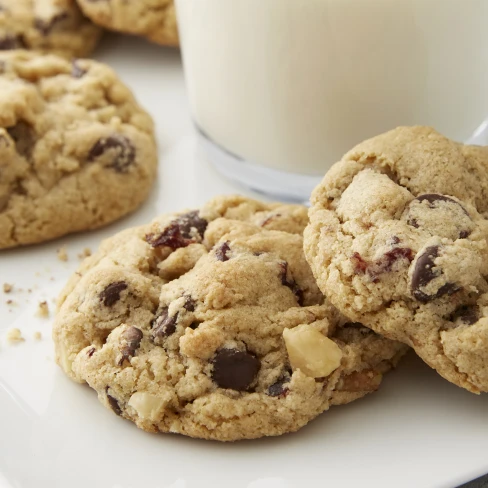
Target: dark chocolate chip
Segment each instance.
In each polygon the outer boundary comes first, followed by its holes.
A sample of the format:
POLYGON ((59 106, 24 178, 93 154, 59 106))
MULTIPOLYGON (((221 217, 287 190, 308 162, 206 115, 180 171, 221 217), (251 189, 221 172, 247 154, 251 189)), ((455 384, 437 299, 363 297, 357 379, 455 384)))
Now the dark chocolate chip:
POLYGON ((452 315, 450 319, 453 322, 459 321, 464 324, 468 325, 472 325, 476 323, 479 319, 479 314, 478 307, 474 305, 465 305, 456 309, 452 315))
POLYGON ((119 365, 122 365, 125 360, 128 360, 134 356, 140 345, 143 335, 142 331, 134 326, 131 326, 125 330, 122 335, 122 338, 124 342, 120 350, 122 355, 119 365))
POLYGON ((459 237, 460 239, 464 239, 468 237, 471 233, 470 231, 466 231, 464 230, 459 233, 459 237))
POLYGON ((127 289, 127 284, 121 280, 120 282, 115 282, 110 284, 101 292, 99 296, 104 305, 109 307, 113 306, 116 302, 120 300, 120 295, 123 290, 127 289))
POLYGON ((419 228, 419 225, 417 219, 409 219, 407 222, 407 224, 415 228, 419 228))
POLYGON ((107 399, 110 406, 114 412, 115 413, 120 416, 122 413, 122 411, 117 400, 112 396, 108 393, 108 388, 107 386, 106 391, 107 399))
POLYGON ((180 229, 181 233, 184 238, 190 239, 195 237, 195 231, 200 238, 202 239, 208 225, 207 220, 201 218, 198 211, 193 211, 186 214, 179 216, 175 221, 180 229))
POLYGON ((393 236, 391 239, 391 243, 393 244, 397 244, 400 243, 400 238, 397 236, 393 236))
POLYGON ((188 246, 193 243, 201 240, 208 224, 208 222, 200 217, 198 211, 193 211, 180 216, 174 220, 165 228, 161 234, 150 234, 146 236, 146 241, 153 247, 158 247, 167 246, 174 250, 188 246))
POLYGON ((289 390, 289 389, 286 385, 289 383, 290 379, 289 377, 282 377, 268 388, 267 393, 269 396, 274 397, 284 397, 288 394, 289 390))
POLYGON ((0 39, 0 50, 7 50, 24 48, 25 44, 21 36, 6 35, 5 37, 1 38, 0 39))
POLYGON ((215 252, 216 258, 220 261, 224 262, 229 260, 230 259, 228 255, 226 254, 230 251, 229 242, 227 241, 221 244, 217 247, 215 252))
POLYGON ((440 194, 424 194, 419 196, 414 200, 418 200, 420 202, 426 201, 430 204, 430 208, 435 208, 435 203, 440 201, 445 202, 453 203, 461 207, 465 214, 469 216, 468 212, 466 210, 460 203, 453 199, 444 195, 440 194))
POLYGON ((36 29, 40 31, 45 37, 50 33, 53 28, 64 21, 69 18, 68 12, 64 11, 57 14, 52 17, 49 20, 36 18, 34 21, 34 25, 36 29))
POLYGON ((434 294, 428 295, 420 289, 427 285, 433 280, 437 278, 441 275, 441 271, 434 271, 435 264, 434 261, 439 255, 439 246, 432 246, 425 249, 424 253, 418 258, 413 273, 411 283, 411 287, 413 295, 419 302, 426 303, 430 301, 441 297, 445 295, 450 295, 460 290, 459 286, 453 283, 446 283, 442 286, 434 294))
POLYGON ((189 326, 192 330, 196 330, 200 324, 202 322, 200 322, 194 321, 196 322, 192 322, 189 326))
POLYGON ((27 123, 21 120, 17 122, 17 124, 7 129, 7 131, 15 143, 17 153, 24 157, 28 159, 31 157, 32 152, 35 142, 35 133, 33 128, 27 123))
POLYGON ((73 78, 82 78, 87 72, 87 70, 81 67, 77 59, 72 62, 72 71, 71 73, 73 78))
POLYGON ((88 357, 92 357, 96 350, 96 349, 97 348, 93 347, 91 348, 87 351, 87 355, 88 357))
POLYGON ((186 311, 193 312, 195 309, 196 302, 193 300, 191 296, 185 296, 185 302, 183 305, 183 309, 184 307, 186 311))
POLYGON ((258 374, 260 367, 260 360, 253 355, 247 352, 239 351, 235 349, 221 349, 216 354, 213 360, 213 368, 212 379, 221 388, 243 391, 248 390, 258 374))
POLYGON ((292 279, 288 279, 288 263, 285 261, 279 263, 280 271, 280 275, 281 283, 285 286, 291 289, 295 296, 298 304, 302 307, 304 304, 304 294, 303 290, 299 288, 298 284, 292 279))
POLYGON ((130 166, 134 165, 136 151, 131 141, 127 137, 120 134, 114 134, 108 137, 99 139, 91 149, 88 155, 88 161, 92 162, 107 152, 110 151, 112 155, 109 164, 106 166, 113 169, 117 172, 122 173, 129 171, 130 166))
POLYGON ((152 335, 153 339, 161 338, 161 339, 169 336, 173 334, 176 330, 176 325, 178 316, 178 312, 173 316, 168 316, 168 308, 166 307, 160 311, 160 313, 153 322, 153 333, 152 335))

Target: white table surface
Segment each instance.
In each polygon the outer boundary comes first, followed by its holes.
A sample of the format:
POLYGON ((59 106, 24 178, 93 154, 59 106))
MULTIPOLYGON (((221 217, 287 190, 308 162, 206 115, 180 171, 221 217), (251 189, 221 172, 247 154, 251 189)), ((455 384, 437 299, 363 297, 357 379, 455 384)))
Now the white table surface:
POLYGON ((99 231, 63 238, 50 243, 0 253, 0 481, 0 487, 99 488, 308 488, 321 487, 428 488, 453 487, 488 472, 488 395, 476 396, 447 383, 411 354, 387 379, 379 392, 351 405, 333 408, 298 433, 277 438, 228 444, 193 440, 173 435, 150 435, 105 410, 98 402, 92 390, 69 381, 54 363, 50 332, 51 320, 35 317, 38 302, 47 299, 53 311, 53 299, 79 262, 77 256, 85 247, 96 248, 100 240, 126 227, 147 222, 157 213, 197 206, 215 194, 244 192, 219 176, 197 151, 186 99, 179 51, 157 47, 140 40, 109 35, 95 56, 113 66, 156 120, 161 164, 159 179, 148 202, 136 213, 99 231), (20 328, 26 341, 17 345, 8 345, 4 335, 11 326, 20 328), (66 264, 57 259, 56 250, 64 245, 70 257, 66 264), (3 295, 1 287, 4 282, 15 284, 14 293, 3 295), (33 340, 33 331, 42 331, 43 340, 33 340))

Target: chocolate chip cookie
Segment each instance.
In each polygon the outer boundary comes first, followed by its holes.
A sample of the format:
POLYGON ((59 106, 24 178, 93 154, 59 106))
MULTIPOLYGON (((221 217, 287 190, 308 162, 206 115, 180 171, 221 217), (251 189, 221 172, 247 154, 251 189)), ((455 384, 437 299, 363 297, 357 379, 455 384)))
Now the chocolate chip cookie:
POLYGON ((89 17, 95 23, 108 29, 144 37, 153 42, 164 45, 173 46, 178 45, 178 34, 175 8, 173 0, 141 0, 129 2, 125 0, 77 0, 85 15, 89 17))
POLYGON ((333 167, 313 193, 309 225, 305 232, 305 252, 320 288, 341 311, 353 320, 359 321, 388 338, 401 341, 413 347, 422 359, 448 380, 473 392, 488 391, 488 286, 487 211, 488 207, 487 190, 488 148, 471 147, 452 142, 429 128, 414 127, 397 129, 362 143, 348 153, 333 167))
POLYGON ((82 14, 75 0, 0 0, 0 50, 23 49, 35 50, 44 53, 51 53, 67 57, 83 57, 89 55, 97 44, 102 32, 100 28, 96 26, 82 14))
POLYGON ((134 210, 144 201, 155 178, 157 162, 157 154, 151 118, 137 103, 129 89, 123 85, 112 70, 103 64, 87 60, 68 61, 53 55, 45 56, 26 51, 6 51, 0 54, 0 248, 4 248, 44 241, 72 232, 96 228, 108 223, 134 210))
POLYGON ((347 322, 324 298, 317 286, 303 254, 302 231, 306 223, 306 208, 293 205, 270 205, 238 197, 221 197, 210 202, 201 209, 159 218, 151 224, 127 230, 104 242, 97 253, 86 260, 62 293, 53 332, 57 361, 70 377, 95 389, 100 401, 109 409, 149 432, 172 432, 200 438, 230 441, 276 435, 297 430, 332 405, 347 403, 378 389, 384 373, 394 366, 407 348, 402 344, 384 339, 360 324, 347 322))

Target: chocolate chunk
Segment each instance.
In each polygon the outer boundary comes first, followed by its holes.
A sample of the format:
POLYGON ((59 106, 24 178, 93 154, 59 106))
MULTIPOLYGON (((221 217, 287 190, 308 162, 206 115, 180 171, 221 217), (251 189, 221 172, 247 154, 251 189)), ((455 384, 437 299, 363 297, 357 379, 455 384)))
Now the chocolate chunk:
POLYGON ((88 357, 92 357, 96 350, 96 349, 97 348, 93 347, 91 348, 87 351, 87 355, 88 357))
POLYGON ((267 394, 272 397, 284 397, 288 394, 289 390, 289 388, 285 386, 289 383, 290 379, 290 377, 281 377, 281 378, 269 387, 267 391, 267 394))
POLYGON ((68 12, 64 11, 65 12, 60 12, 49 19, 41 19, 37 18, 34 20, 34 24, 35 28, 41 32, 45 36, 47 36, 53 28, 57 26, 64 21, 69 18, 68 12))
POLYGON ((194 211, 184 214, 178 217, 175 222, 177 223, 183 237, 189 239, 194 238, 196 234, 200 239, 204 237, 203 236, 208 225, 207 221, 199 216, 199 211, 194 211))
POLYGON ((28 160, 31 156, 32 152, 35 142, 35 133, 33 128, 27 123, 21 120, 19 120, 16 125, 11 127, 7 128, 7 131, 15 143, 17 153, 24 157, 28 160))
POLYGON ((108 393, 108 387, 106 387, 106 393, 108 402, 110 406, 114 412, 115 413, 120 416, 122 413, 122 411, 117 400, 112 396, 108 393))
POLYGON ((202 322, 193 321, 195 322, 192 322, 189 326, 192 330, 196 330, 200 324, 202 322))
POLYGON ((295 296, 299 305, 302 306, 304 305, 304 294, 303 290, 299 288, 298 284, 292 279, 288 279, 288 263, 285 261, 279 263, 280 271, 280 275, 281 283, 291 289, 295 296))
POLYGON ((124 173, 128 171, 130 167, 134 164, 136 151, 131 141, 127 137, 120 134, 115 134, 106 138, 102 138, 97 141, 91 149, 88 155, 88 161, 92 162, 108 152, 110 152, 110 161, 106 166, 113 169, 119 173, 124 173))
POLYGON ((87 70, 81 67, 77 59, 72 62, 72 71, 71 73, 73 78, 82 78, 87 72, 87 70))
POLYGON ((190 312, 193 312, 195 309, 196 302, 190 297, 192 296, 185 296, 185 303, 183 304, 183 308, 190 312))
POLYGON ((109 307, 113 306, 116 302, 120 300, 120 295, 123 290, 127 289, 127 284, 122 281, 119 282, 111 283, 101 292, 99 296, 104 305, 109 307))
POLYGON ((466 210, 460 203, 453 199, 444 195, 440 194, 424 194, 417 197, 416 199, 420 202, 426 201, 430 204, 429 207, 432 208, 436 207, 435 203, 440 201, 452 203, 461 207, 465 214, 469 216, 468 212, 466 210))
POLYGON ((125 360, 128 360, 134 356, 136 352, 140 345, 143 335, 142 331, 134 326, 131 326, 123 332, 122 337, 124 342, 120 350, 122 354, 121 360, 119 361, 119 365, 122 365, 125 360))
POLYGON ((226 254, 230 251, 229 242, 230 241, 226 241, 221 244, 217 247, 215 252, 216 258, 220 261, 224 262, 230 259, 228 255, 226 254))
POLYGON ((195 242, 200 242, 208 224, 207 221, 199 217, 198 211, 194 211, 183 215, 174 220, 164 229, 162 233, 158 235, 154 234, 147 234, 146 241, 153 247, 160 247, 165 246, 169 247, 173 250, 180 248, 186 247, 195 242))
POLYGON ((472 325, 476 323, 479 319, 479 314, 478 307, 474 305, 465 305, 456 309, 452 315, 450 319, 453 322, 460 322, 466 325, 472 325))
POLYGON ((176 330, 176 325, 178 316, 178 312, 173 316, 168 316, 168 308, 166 307, 161 310, 159 315, 155 319, 153 322, 153 335, 152 333, 153 340, 159 338, 164 338, 169 336, 173 334, 176 330))
POLYGON ((6 35, 2 38, 0 38, 0 50, 20 49, 25 47, 25 44, 21 36, 6 35))
POLYGON ((435 293, 429 295, 421 289, 430 283, 430 282, 439 277, 443 273, 439 270, 434 270, 435 265, 434 261, 439 255, 439 246, 432 246, 425 249, 425 252, 418 258, 413 273, 411 283, 412 294, 419 302, 424 303, 428 302, 446 295, 450 295, 460 290, 459 286, 453 283, 446 283, 439 288, 435 293))
POLYGON ((247 352, 239 351, 235 349, 222 349, 217 352, 213 361, 213 368, 212 379, 221 388, 243 391, 248 390, 258 374, 260 367, 260 360, 253 355, 247 352))

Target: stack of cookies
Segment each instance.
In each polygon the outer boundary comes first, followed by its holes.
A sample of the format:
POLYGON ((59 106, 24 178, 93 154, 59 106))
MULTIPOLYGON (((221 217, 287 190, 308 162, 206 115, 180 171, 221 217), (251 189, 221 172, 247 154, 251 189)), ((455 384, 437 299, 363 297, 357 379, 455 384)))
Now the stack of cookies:
POLYGON ((335 165, 313 193, 311 210, 299 205, 267 204, 238 196, 218 197, 202 207, 160 217, 146 226, 130 229, 104 242, 98 252, 86 260, 62 293, 54 334, 58 362, 70 378, 93 387, 104 406, 149 432, 172 432, 200 438, 230 441, 294 432, 333 405, 345 404, 377 390, 384 374, 394 368, 410 346, 448 381, 475 393, 488 390, 488 290, 486 205, 488 149, 458 145, 426 127, 401 128, 360 144, 335 165))

